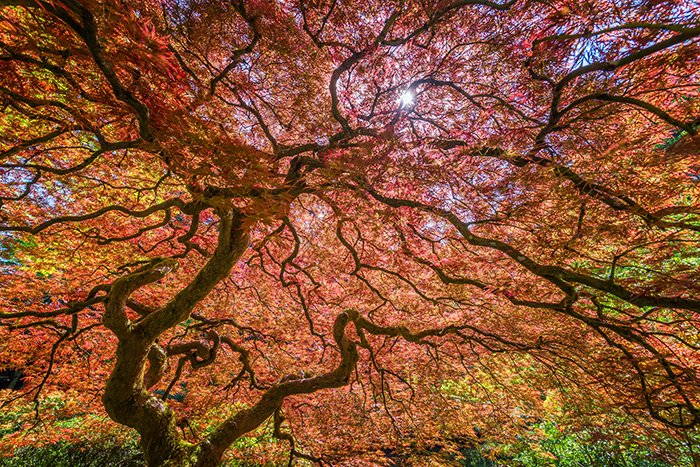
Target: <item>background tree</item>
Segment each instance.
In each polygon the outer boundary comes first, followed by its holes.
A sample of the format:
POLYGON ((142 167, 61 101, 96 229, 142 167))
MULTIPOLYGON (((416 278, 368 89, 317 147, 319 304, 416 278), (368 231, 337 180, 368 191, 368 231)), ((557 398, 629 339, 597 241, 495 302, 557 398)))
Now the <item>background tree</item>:
POLYGON ((700 221, 698 159, 700 23, 696 4, 682 1, 432 1, 0 0, 0 148, 2 268, 0 362, 28 373, 23 390, 5 395, 6 406, 21 398, 41 403, 44 392, 59 389, 88 412, 102 404, 113 421, 137 430, 148 465, 216 465, 234 441, 270 420, 274 435, 290 444, 290 457, 339 464, 390 446, 477 441, 520 434, 554 397, 588 419, 613 410, 628 417, 628 426, 683 437, 700 423, 698 248, 700 221))

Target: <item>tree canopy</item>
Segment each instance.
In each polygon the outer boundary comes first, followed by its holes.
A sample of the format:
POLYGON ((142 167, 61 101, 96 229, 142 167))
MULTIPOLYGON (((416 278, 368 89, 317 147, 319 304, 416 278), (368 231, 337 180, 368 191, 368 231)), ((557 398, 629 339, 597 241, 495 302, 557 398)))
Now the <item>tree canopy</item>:
MULTIPOLYGON (((627 428, 682 437, 700 425, 700 136, 700 17, 697 3, 685 0, 0 0, 0 369, 22 369, 24 387, 2 393, 5 407, 34 401, 37 421, 79 413, 103 414, 138 433, 148 465, 215 466, 241 437, 265 425, 286 445, 288 458, 336 465, 378 461, 389 449, 514 438, 554 403, 576 415, 577 423, 602 423, 614 414, 624 417, 627 428), (48 394, 60 394, 71 404, 56 413, 46 410, 48 394)), ((17 432, 4 441, 18 444, 27 433, 17 432)), ((108 430, 96 421, 89 430, 108 430)))

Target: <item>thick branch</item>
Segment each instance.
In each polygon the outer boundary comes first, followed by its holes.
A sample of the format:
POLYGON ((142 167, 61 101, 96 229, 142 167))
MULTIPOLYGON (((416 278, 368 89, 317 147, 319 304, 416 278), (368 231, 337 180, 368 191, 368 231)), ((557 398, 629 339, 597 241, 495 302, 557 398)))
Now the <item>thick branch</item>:
POLYGON ((535 275, 545 279, 559 288, 568 295, 574 295, 573 287, 569 283, 578 283, 615 296, 627 302, 640 307, 653 306, 682 309, 700 312, 700 300, 680 297, 654 296, 633 292, 611 281, 601 279, 572 271, 556 266, 540 264, 509 244, 496 239, 482 237, 472 233, 468 224, 462 221, 452 212, 427 205, 418 201, 389 197, 382 195, 363 182, 363 188, 376 200, 393 207, 409 207, 439 216, 451 223, 469 244, 497 250, 504 253, 516 262, 535 275))
POLYGON ((219 282, 228 276, 232 268, 248 246, 248 227, 243 224, 243 215, 236 209, 231 207, 218 209, 217 212, 220 218, 219 234, 217 247, 213 255, 192 281, 161 309, 147 316, 138 324, 139 328, 149 339, 153 339, 169 328, 187 319, 197 303, 207 296, 219 282))
POLYGON ((282 381, 265 392, 259 402, 253 406, 237 413, 222 424, 200 445, 199 466, 212 465, 219 461, 225 450, 239 437, 255 429, 267 419, 272 416, 285 398, 292 395, 312 393, 322 389, 335 388, 347 385, 359 357, 355 343, 349 340, 345 335, 346 325, 358 315, 343 311, 336 319, 333 329, 333 334, 340 351, 341 361, 335 369, 321 375, 310 378, 305 378, 282 381))

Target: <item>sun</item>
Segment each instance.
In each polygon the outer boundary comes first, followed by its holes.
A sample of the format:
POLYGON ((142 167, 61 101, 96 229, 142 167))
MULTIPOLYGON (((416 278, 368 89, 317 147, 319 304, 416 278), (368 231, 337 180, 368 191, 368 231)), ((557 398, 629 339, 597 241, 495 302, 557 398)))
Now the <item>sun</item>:
POLYGON ((414 93, 409 89, 404 92, 400 95, 399 101, 401 108, 411 106, 414 102, 414 93))

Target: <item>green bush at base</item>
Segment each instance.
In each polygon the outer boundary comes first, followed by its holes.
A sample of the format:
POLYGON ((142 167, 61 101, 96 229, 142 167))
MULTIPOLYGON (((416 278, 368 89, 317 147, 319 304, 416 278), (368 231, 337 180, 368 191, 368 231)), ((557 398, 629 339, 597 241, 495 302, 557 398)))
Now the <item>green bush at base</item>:
POLYGON ((71 444, 60 442, 58 443, 37 448, 31 447, 26 447, 18 449, 12 458, 0 458, 0 467, 136 467, 144 466, 143 457, 138 446, 135 442, 124 445, 116 445, 79 443, 71 444))

